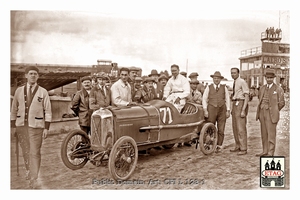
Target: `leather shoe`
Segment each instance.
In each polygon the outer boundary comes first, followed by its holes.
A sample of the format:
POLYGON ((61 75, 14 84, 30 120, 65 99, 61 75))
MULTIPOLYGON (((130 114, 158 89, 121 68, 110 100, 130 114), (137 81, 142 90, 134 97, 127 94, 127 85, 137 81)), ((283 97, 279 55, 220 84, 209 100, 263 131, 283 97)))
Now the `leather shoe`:
POLYGON ((243 155, 247 154, 247 151, 246 150, 242 150, 237 153, 239 155, 243 155))
POLYGON ((241 150, 238 148, 234 148, 236 149, 230 149, 230 152, 237 152, 241 150))
POLYGON ((258 157, 263 156, 265 156, 267 155, 267 153, 263 153, 263 152, 255 155, 258 157))

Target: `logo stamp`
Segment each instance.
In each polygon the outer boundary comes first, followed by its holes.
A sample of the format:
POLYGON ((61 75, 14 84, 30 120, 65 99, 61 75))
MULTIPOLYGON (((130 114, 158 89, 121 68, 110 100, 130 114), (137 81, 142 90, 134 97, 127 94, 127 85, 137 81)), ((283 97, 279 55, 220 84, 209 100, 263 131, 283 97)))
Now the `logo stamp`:
POLYGON ((260 187, 268 188, 285 187, 285 157, 283 156, 267 156, 265 157, 260 157, 260 187))

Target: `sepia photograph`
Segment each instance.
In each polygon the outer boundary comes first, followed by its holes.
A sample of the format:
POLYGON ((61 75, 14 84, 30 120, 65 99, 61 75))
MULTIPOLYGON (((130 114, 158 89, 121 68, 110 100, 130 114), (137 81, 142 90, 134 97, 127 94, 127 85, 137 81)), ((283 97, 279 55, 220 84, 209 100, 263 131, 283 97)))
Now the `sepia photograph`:
POLYGON ((290 46, 292 39, 291 22, 293 18, 291 6, 268 6, 260 1, 263 9, 253 6, 257 1, 249 2, 249 7, 235 9, 233 0, 228 2, 216 1, 218 9, 214 9, 212 3, 206 8, 203 1, 180 1, 176 3, 169 1, 100 1, 86 7, 75 0, 74 5, 42 4, 35 9, 29 4, 12 5, 5 9, 9 50, 7 60, 10 85, 5 87, 10 93, 10 105, 5 107, 10 117, 10 125, 5 134, 9 143, 5 152, 7 158, 6 189, 15 195, 22 191, 80 191, 81 196, 87 190, 110 191, 110 195, 116 190, 133 191, 168 191, 185 192, 178 195, 184 198, 190 190, 196 195, 211 195, 213 191, 229 192, 233 190, 249 192, 277 191, 289 192, 296 187, 292 179, 297 155, 292 151, 297 139, 291 135, 291 123, 290 94, 295 71, 291 71, 292 57, 290 46))

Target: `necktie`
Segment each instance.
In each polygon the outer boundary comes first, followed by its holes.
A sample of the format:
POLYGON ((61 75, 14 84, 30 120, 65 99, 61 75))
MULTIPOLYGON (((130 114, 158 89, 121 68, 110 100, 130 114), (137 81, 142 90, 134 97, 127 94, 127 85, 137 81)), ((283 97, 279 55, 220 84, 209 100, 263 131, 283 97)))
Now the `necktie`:
POLYGON ((234 80, 233 87, 233 97, 235 93, 235 82, 234 80))
POLYGON ((30 84, 29 90, 27 96, 28 107, 31 103, 32 99, 32 87, 30 84))
POLYGON ((216 86, 216 90, 218 93, 219 88, 217 84, 216 86))
POLYGON ((194 91, 192 91, 192 96, 194 96, 194 91))
POLYGON ((106 95, 106 93, 105 88, 106 87, 102 86, 102 90, 105 97, 106 95))

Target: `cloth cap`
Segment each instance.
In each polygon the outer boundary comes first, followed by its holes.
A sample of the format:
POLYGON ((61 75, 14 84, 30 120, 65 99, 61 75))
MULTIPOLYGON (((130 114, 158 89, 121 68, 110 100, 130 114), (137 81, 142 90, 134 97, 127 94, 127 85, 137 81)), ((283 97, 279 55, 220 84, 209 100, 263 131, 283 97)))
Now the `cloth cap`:
POLYGON ((92 81, 91 77, 89 76, 85 76, 81 78, 81 82, 86 81, 87 80, 92 81))
POLYGON ((189 78, 197 76, 199 76, 197 72, 192 72, 189 76, 189 78))
POLYGON ((33 70, 37 72, 38 73, 39 73, 39 69, 35 66, 28 66, 27 68, 26 66, 25 73, 26 74, 31 70, 33 70))

